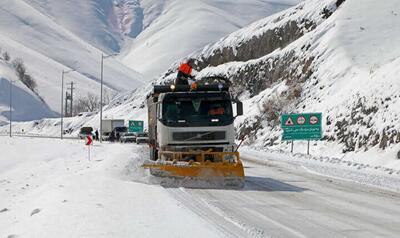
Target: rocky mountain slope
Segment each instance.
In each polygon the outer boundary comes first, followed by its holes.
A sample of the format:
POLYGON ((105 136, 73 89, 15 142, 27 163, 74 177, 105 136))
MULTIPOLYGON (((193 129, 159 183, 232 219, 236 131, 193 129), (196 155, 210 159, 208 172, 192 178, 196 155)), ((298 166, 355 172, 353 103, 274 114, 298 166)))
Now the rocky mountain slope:
MULTIPOLYGON (((337 156, 350 155, 375 159, 381 157, 395 159, 400 148, 400 101, 400 85, 396 76, 400 68, 400 47, 395 46, 400 37, 400 31, 396 25, 399 19, 400 5, 398 1, 392 0, 381 2, 366 0, 361 7, 353 1, 333 0, 308 0, 290 9, 254 23, 188 56, 196 58, 199 71, 197 77, 216 75, 225 76, 231 80, 234 92, 246 105, 246 115, 237 121, 238 139, 245 139, 245 144, 259 148, 282 149, 288 150, 289 144, 281 141, 280 117, 281 113, 313 112, 323 112, 324 137, 322 142, 314 143, 311 149, 314 154, 337 156)), ((169 83, 175 78, 178 61, 155 83, 169 83)), ((299 142, 301 149, 304 143, 299 142)))
MULTIPOLYGON (((248 106, 247 116, 238 123, 239 138, 245 138, 248 144, 263 147, 285 148, 280 139, 279 115, 283 113, 296 112, 322 112, 324 116, 324 144, 336 143, 336 154, 355 151, 366 151, 372 148, 384 149, 398 147, 400 142, 399 111, 399 84, 395 76, 400 68, 400 48, 395 46, 400 37, 400 30, 395 26, 399 19, 400 5, 398 1, 388 1, 382 2, 364 1, 362 8, 353 1, 336 1, 331 0, 319 1, 309 0, 283 13, 264 19, 226 37, 217 43, 209 46, 191 56, 198 59, 198 66, 202 69, 199 76, 216 75, 225 75, 231 79, 235 92, 248 106)), ((175 66, 165 75, 164 80, 171 80, 175 66)))
POLYGON ((249 24, 254 21, 281 11, 298 3, 301 0, 237 0, 233 1, 229 0, 193 0, 189 1, 181 0, 140 0, 138 6, 143 15, 142 25, 143 29, 123 50, 123 63, 144 74, 146 78, 153 79, 160 76, 173 62, 182 58, 195 50, 202 48, 211 42, 215 42, 222 37, 249 24))

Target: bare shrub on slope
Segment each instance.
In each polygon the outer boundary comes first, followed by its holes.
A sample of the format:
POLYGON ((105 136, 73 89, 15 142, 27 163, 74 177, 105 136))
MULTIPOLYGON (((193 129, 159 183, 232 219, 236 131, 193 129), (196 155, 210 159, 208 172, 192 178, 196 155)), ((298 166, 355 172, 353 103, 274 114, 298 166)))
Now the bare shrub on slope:
POLYGON ((19 80, 25 85, 32 91, 36 93, 37 84, 33 77, 26 73, 26 67, 22 59, 21 58, 17 58, 12 61, 12 65, 19 80))

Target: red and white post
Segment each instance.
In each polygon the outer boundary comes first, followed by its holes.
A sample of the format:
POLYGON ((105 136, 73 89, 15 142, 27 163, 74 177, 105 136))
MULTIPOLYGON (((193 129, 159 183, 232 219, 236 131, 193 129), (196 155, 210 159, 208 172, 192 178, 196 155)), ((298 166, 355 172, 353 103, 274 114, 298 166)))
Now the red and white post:
POLYGON ((90 148, 93 143, 93 138, 92 140, 91 136, 87 136, 85 139, 85 145, 88 146, 88 158, 89 162, 91 160, 90 157, 90 148))

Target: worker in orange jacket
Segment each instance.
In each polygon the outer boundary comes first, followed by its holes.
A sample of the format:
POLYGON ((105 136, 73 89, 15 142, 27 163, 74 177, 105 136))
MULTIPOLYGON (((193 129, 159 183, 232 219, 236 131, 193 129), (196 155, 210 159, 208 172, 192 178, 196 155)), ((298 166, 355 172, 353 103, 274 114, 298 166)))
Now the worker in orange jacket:
POLYGON ((192 74, 193 69, 195 61, 194 59, 190 59, 185 63, 181 64, 178 70, 178 72, 177 77, 175 81, 175 85, 189 85, 189 78, 194 80, 194 76, 192 74))

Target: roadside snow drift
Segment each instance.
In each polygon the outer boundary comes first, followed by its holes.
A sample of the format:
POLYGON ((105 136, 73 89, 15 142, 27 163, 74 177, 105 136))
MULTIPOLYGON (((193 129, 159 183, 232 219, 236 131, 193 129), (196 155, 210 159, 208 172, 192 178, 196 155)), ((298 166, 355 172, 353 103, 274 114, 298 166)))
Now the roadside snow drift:
POLYGON ((220 237, 219 232, 206 221, 195 215, 189 210, 182 208, 182 204, 174 199, 163 187, 134 182, 136 174, 132 170, 139 168, 144 153, 142 148, 134 145, 105 144, 101 145, 96 144, 91 147, 91 161, 88 160, 88 150, 82 141, 76 141, 44 139, 32 139, 8 138, 0 137, 0 149, 2 153, 0 160, 0 237, 143 237, 220 237))

